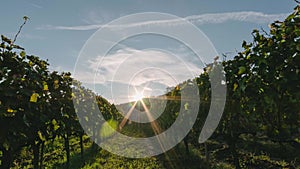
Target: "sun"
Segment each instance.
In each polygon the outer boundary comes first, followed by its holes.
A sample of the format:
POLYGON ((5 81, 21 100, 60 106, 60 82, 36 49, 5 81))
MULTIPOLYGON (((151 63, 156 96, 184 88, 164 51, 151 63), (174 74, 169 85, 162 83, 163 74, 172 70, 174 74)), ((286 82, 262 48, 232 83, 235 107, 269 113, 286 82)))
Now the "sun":
POLYGON ((136 93, 133 97, 133 100, 136 101, 140 101, 145 97, 143 93, 141 92, 136 93))

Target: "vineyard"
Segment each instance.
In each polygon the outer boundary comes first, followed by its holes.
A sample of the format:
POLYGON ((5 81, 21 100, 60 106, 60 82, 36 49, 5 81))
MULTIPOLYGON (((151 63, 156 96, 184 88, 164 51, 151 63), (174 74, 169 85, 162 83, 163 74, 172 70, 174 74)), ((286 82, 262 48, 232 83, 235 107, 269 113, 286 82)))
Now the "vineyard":
MULTIPOLYGON (((0 50, 0 168, 32 168, 36 169, 47 168, 210 168, 300 168, 300 41, 300 6, 296 6, 291 14, 284 21, 276 21, 270 24, 270 32, 255 29, 251 34, 253 38, 252 42, 242 42, 243 51, 239 52, 232 60, 220 61, 216 59, 204 69, 203 73, 193 79, 189 79, 168 90, 164 96, 169 98, 163 113, 156 121, 160 130, 153 130, 152 124, 141 124, 127 121, 121 131, 118 127, 125 119, 115 106, 100 95, 85 87, 68 72, 49 71, 49 61, 42 60, 38 57, 26 53, 25 49, 15 44, 17 36, 13 40, 3 35, 0 50), (180 144, 163 154, 149 158, 135 159, 127 158, 115 155, 101 148, 91 140, 99 135, 108 137, 114 134, 94 118, 102 118, 93 112, 100 110, 108 125, 126 135, 137 137, 148 137, 159 133, 169 128, 177 118, 182 103, 187 114, 193 109, 182 100, 176 98, 181 98, 181 92, 190 85, 197 85, 199 91, 200 103, 198 116, 192 129, 180 144), (221 121, 213 135, 204 144, 199 144, 198 139, 210 109, 212 85, 210 79, 222 64, 224 68, 227 82, 219 82, 227 85, 226 104, 221 121), (90 102, 96 102, 96 106, 91 106, 90 102), (91 121, 95 121, 94 125, 89 125, 91 121)), ((146 104, 150 99, 143 98, 146 104)))

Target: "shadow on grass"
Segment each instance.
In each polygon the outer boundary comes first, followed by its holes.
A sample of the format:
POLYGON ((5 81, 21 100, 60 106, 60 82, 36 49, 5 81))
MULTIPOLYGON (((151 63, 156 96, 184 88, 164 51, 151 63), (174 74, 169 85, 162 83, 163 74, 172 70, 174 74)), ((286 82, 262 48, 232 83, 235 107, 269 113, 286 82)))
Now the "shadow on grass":
POLYGON ((165 153, 158 156, 157 157, 160 163, 167 169, 197 169, 202 168, 204 169, 209 168, 209 165, 199 153, 198 151, 190 146, 190 147, 192 151, 188 154, 186 153, 184 145, 181 143, 174 148, 170 150, 165 153))

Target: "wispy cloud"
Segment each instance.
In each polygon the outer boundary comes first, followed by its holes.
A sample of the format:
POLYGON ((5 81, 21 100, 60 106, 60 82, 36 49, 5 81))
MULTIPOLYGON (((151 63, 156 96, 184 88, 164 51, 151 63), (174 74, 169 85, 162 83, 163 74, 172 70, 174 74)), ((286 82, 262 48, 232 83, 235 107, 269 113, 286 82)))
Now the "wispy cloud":
POLYGON ((32 6, 36 8, 40 9, 44 8, 42 6, 34 3, 31 3, 32 6))
POLYGON ((74 26, 60 26, 46 25, 40 26, 35 29, 39 30, 74 30, 78 31, 89 30, 93 30, 101 28, 104 25, 98 24, 90 24, 92 25, 88 25, 74 26))
MULTIPOLYGON (((224 23, 230 21, 236 21, 256 23, 270 23, 276 20, 282 20, 289 15, 287 13, 277 14, 266 14, 261 12, 247 11, 243 11, 241 12, 235 12, 219 13, 215 13, 196 15, 189 16, 184 18, 185 19, 196 25, 211 24, 215 24, 224 23)), ((143 22, 139 22, 126 24, 122 25, 111 25, 108 27, 114 28, 133 27, 150 25, 157 24, 165 26, 174 26, 179 25, 183 23, 181 19, 172 19, 170 20, 155 20, 143 22)), ((90 25, 68 26, 60 26, 46 25, 38 27, 37 29, 48 30, 78 30, 76 31, 91 30, 98 29, 107 25, 101 24, 90 24, 90 25)))
MULTIPOLYGON (((140 85, 146 82, 157 81, 168 86, 176 85, 178 82, 186 80, 186 76, 193 77, 201 72, 201 70, 198 65, 194 60, 189 59, 190 55, 181 55, 181 58, 165 51, 161 51, 160 49, 155 49, 139 50, 131 48, 124 48, 119 50, 112 54, 108 55, 104 57, 100 56, 94 59, 87 60, 89 69, 93 71, 98 73, 98 75, 93 75, 89 81, 92 82, 95 77, 94 82, 97 83, 104 83, 108 81, 115 81, 126 84, 130 81, 129 77, 135 76, 135 78, 131 85, 140 85), (174 77, 165 77, 171 75, 174 77)), ((86 78, 89 76, 81 76, 77 78, 86 78)))
POLYGON ((114 102, 128 102, 128 96, 134 92, 126 93, 134 87, 141 88, 150 88, 154 90, 146 90, 151 95, 159 95, 164 93, 167 87, 174 86, 181 82, 194 77, 200 74, 202 70, 199 66, 200 61, 196 62, 195 59, 190 59, 191 55, 173 55, 172 53, 164 51, 160 49, 147 49, 141 50, 127 47, 118 50, 104 57, 102 55, 95 58, 85 59, 85 63, 78 63, 74 77, 78 80, 87 84, 99 85, 102 86, 95 90, 106 98, 114 100, 114 102), (113 99, 111 97, 111 92, 116 97, 113 99))
POLYGON ((197 15, 186 17, 186 19, 192 22, 197 24, 216 23, 223 23, 231 20, 234 21, 250 22, 255 23, 268 23, 272 22, 276 20, 283 20, 289 14, 265 14, 261 12, 245 11, 241 11, 243 12, 231 12, 225 13, 209 14, 197 15))

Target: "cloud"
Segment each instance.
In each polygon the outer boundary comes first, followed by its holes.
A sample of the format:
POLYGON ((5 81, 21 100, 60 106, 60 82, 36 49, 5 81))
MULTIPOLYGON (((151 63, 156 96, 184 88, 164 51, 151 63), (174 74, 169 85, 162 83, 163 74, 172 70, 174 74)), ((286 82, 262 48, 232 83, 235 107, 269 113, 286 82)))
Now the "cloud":
POLYGON ((93 30, 101 28, 104 25, 95 24, 93 24, 91 25, 74 26, 60 26, 46 25, 35 28, 38 30, 75 30, 79 31, 86 30, 93 30))
POLYGON ((31 3, 32 6, 36 8, 40 9, 44 8, 42 6, 34 3, 31 3))
MULTIPOLYGON (((247 11, 242 11, 240 12, 233 12, 219 13, 215 13, 196 15, 188 16, 183 19, 185 19, 196 25, 211 24, 217 24, 224 23, 230 21, 236 21, 256 23, 270 23, 276 20, 282 20, 289 15, 285 13, 279 14, 265 14, 261 12, 247 11)), ((155 20, 143 22, 139 22, 120 25, 111 25, 108 27, 114 28, 135 27, 140 26, 144 26, 148 25, 157 24, 164 26, 174 26, 182 24, 182 20, 180 19, 173 19, 169 20, 155 20)), ((89 24, 91 25, 68 26, 59 26, 47 25, 39 27, 36 29, 47 30, 77 30, 75 31, 91 30, 98 29, 104 26, 107 26, 104 24, 89 24)))
POLYGON ((95 89, 97 93, 101 93, 104 97, 116 103, 128 102, 128 96, 133 94, 133 88, 146 89, 148 95, 159 95, 164 93, 167 87, 175 86, 175 85, 188 79, 191 79, 200 74, 203 70, 199 67, 200 63, 195 62, 195 59, 191 59, 193 56, 185 54, 177 54, 175 55, 169 52, 163 51, 160 49, 148 49, 140 50, 128 47, 117 50, 114 52, 105 56, 106 57, 101 56, 91 59, 86 59, 84 63, 79 64, 75 74, 74 78, 86 84, 98 86, 101 86, 95 89))
MULTIPOLYGON (((153 49, 139 50, 131 48, 125 48, 118 50, 114 53, 106 56, 105 57, 99 56, 96 58, 88 61, 89 69, 98 73, 92 78, 95 78, 95 83, 104 83, 108 81, 112 81, 126 84, 130 83, 136 86, 140 85, 146 82, 156 82, 161 83, 167 86, 177 85, 177 83, 193 77, 201 72, 201 69, 199 68, 199 64, 190 59, 191 55, 187 55, 175 56, 170 52, 162 51, 159 49, 153 49)), ((84 76, 86 81, 87 76, 84 76)))
POLYGON ((234 21, 248 22, 257 23, 268 23, 272 22, 276 20, 283 20, 286 16, 287 18, 288 14, 266 14, 259 12, 247 11, 243 11, 241 12, 231 12, 225 13, 209 14, 197 15, 189 16, 184 19, 186 19, 193 23, 199 24, 202 25, 200 24, 212 23, 210 24, 223 23, 231 20, 234 21))

